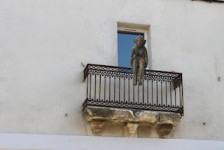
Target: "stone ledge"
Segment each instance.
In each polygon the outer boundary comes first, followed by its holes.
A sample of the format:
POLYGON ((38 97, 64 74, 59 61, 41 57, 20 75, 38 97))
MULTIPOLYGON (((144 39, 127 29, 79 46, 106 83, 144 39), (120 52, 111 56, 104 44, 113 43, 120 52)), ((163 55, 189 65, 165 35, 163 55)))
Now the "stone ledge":
POLYGON ((158 136, 163 138, 165 137, 169 137, 173 131, 175 126, 179 123, 182 116, 180 114, 176 113, 171 113, 155 111, 128 109, 121 109, 105 107, 90 106, 86 106, 83 112, 83 114, 90 126, 91 130, 94 135, 99 135, 103 132, 105 123, 114 124, 114 123, 121 124, 123 125, 125 136, 138 137, 137 133, 138 127, 142 125, 150 127, 149 128, 149 130, 155 130, 158 136))

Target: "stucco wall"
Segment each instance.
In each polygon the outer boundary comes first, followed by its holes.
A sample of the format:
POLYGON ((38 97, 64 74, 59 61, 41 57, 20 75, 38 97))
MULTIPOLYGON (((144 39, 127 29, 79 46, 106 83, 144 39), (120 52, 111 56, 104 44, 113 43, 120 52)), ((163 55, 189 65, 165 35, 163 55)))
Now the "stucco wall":
POLYGON ((79 136, 53 135, 47 135, 25 134, 10 134, 0 133, 0 150, 59 150, 106 150, 104 149, 111 150, 137 150, 135 149, 147 150, 151 149, 156 150, 180 150, 178 149, 185 150, 199 150, 197 149, 208 150, 214 149, 217 150, 223 150, 224 146, 224 142, 222 141, 195 140, 173 139, 150 139, 138 138, 140 139, 133 138, 129 138, 107 137, 101 137, 79 136))
POLYGON ((209 139, 224 140, 224 122, 222 112, 223 108, 224 88, 224 58, 224 43, 224 5, 200 2, 193 2, 189 0, 142 0, 138 1, 132 0, 97 0, 93 1, 85 0, 0 0, 0 123, 0 132, 44 133, 86 135, 87 131, 81 114, 82 104, 85 98, 85 90, 86 84, 82 82, 83 64, 91 63, 111 65, 117 65, 117 22, 126 22, 150 25, 152 57, 152 68, 158 70, 183 72, 184 84, 185 115, 172 138, 209 139), (216 80, 221 76, 221 81, 216 80))

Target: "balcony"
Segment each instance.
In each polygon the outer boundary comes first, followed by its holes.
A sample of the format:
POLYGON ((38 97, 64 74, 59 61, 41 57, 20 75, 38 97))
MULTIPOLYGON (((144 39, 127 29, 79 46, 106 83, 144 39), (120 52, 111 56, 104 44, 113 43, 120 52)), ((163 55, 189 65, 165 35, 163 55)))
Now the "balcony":
POLYGON ((83 104, 83 114, 90 126, 92 133, 98 135, 103 133, 105 124, 122 124, 124 128, 124 136, 139 136, 137 132, 140 126, 146 126, 151 130, 155 130, 159 138, 160 137, 169 137, 171 134, 175 126, 177 125, 184 114, 183 99, 183 88, 182 75, 181 73, 150 70, 146 70, 145 72, 143 85, 139 85, 133 86, 133 75, 130 68, 101 65, 92 64, 88 64, 84 70, 84 80, 87 84, 86 89, 86 98, 83 104))

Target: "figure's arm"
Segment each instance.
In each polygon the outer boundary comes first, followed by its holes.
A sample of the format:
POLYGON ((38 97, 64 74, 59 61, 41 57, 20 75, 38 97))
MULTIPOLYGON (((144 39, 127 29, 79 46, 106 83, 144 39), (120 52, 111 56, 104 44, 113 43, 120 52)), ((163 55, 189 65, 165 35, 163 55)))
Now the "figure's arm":
POLYGON ((144 57, 145 61, 145 69, 148 65, 148 55, 146 47, 144 50, 144 55, 145 59, 144 57))
POLYGON ((135 56, 135 48, 133 46, 131 53, 130 64, 132 65, 133 60, 135 56))

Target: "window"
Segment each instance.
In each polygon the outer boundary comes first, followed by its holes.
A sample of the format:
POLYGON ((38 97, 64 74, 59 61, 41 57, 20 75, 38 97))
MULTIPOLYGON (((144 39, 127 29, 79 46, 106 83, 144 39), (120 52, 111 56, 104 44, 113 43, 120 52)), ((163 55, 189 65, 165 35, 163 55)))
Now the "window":
MULTIPOLYGON (((130 57, 132 48, 134 45, 134 40, 138 35, 142 35, 147 41, 148 37, 148 34, 149 26, 145 25, 130 24, 124 23, 118 23, 118 31, 117 35, 118 41, 118 66, 125 67, 131 67, 130 62, 130 57)), ((145 45, 148 50, 149 51, 147 43, 145 45)))
POLYGON ((130 32, 118 31, 118 65, 124 67, 131 67, 130 64, 130 60, 131 50, 134 44, 134 39, 139 35, 145 36, 144 35, 143 33, 135 32, 130 32))

